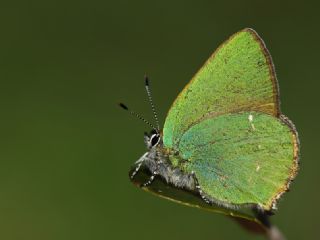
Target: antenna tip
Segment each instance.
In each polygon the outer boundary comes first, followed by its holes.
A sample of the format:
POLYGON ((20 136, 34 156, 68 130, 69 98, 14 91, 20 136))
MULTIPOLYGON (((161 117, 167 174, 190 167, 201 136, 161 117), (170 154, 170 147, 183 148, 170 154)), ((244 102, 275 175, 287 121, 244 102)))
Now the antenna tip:
POLYGON ((124 109, 127 110, 128 110, 128 108, 125 104, 121 103, 119 103, 119 106, 124 109))
POLYGON ((145 80, 145 85, 148 86, 149 86, 149 79, 147 75, 145 73, 145 78, 144 76, 145 80))

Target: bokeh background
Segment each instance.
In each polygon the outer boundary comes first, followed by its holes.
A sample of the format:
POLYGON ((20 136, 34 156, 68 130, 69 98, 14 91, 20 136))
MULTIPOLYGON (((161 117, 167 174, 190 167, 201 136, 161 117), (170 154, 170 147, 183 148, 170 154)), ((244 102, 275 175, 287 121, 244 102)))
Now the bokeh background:
POLYGON ((289 193, 285 195, 273 220, 289 239, 317 239, 319 235, 319 149, 319 89, 320 85, 319 72, 319 5, 314 1, 101 1, 62 1, 19 0, 15 1, 1 1, 0 10, 0 238, 5 240, 24 239, 40 240, 89 239, 185 239, 263 239, 247 233, 225 216, 186 207, 158 198, 135 187, 129 182, 127 172, 132 163, 144 153, 143 132, 151 129, 117 107, 117 102, 123 101, 147 118, 153 119, 144 89, 143 77, 146 72, 150 76, 154 99, 162 125, 168 109, 179 92, 218 45, 230 35, 245 27, 253 27, 263 37, 274 59, 281 89, 282 111, 294 121, 300 134, 301 144, 301 170, 289 193))

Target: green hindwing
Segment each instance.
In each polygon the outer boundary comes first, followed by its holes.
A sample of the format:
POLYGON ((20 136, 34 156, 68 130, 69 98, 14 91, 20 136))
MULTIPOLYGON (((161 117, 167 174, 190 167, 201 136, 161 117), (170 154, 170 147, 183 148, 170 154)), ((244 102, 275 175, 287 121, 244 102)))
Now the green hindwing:
POLYGON ((181 158, 186 160, 180 162, 179 167, 189 173, 194 172, 203 191, 219 205, 229 206, 232 207, 251 204, 256 204, 266 210, 270 210, 275 205, 276 201, 283 192, 288 189, 288 185, 295 175, 297 170, 297 141, 294 128, 284 121, 267 114, 259 112, 243 112, 222 115, 217 117, 207 119, 193 126, 186 131, 181 138, 179 144, 179 153, 181 158))

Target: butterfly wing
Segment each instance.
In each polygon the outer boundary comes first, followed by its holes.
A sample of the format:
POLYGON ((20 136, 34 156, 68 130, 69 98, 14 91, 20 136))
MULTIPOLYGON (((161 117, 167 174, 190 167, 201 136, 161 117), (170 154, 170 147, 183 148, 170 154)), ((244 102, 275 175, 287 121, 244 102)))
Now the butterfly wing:
POLYGON ((276 201, 280 196, 284 192, 288 189, 289 184, 296 174, 298 167, 297 163, 298 151, 298 145, 296 133, 294 127, 285 117, 277 118, 267 114, 259 112, 242 112, 240 113, 231 113, 212 118, 209 118, 189 128, 183 135, 179 144, 180 157, 186 160, 178 164, 180 168, 189 173, 194 172, 203 191, 206 194, 219 205, 232 206, 247 204, 256 204, 268 210, 275 206, 276 201))
POLYGON ((232 206, 244 204, 258 204, 265 209, 269 209, 275 204, 276 200, 287 188, 289 183, 295 176, 298 168, 297 163, 299 146, 297 134, 292 123, 280 113, 278 96, 279 92, 274 69, 271 58, 262 40, 253 29, 244 29, 234 35, 219 47, 179 95, 168 112, 163 131, 163 142, 172 164, 189 172, 194 171, 201 187, 207 195, 218 203, 232 206))
POLYGON ((163 131, 163 139, 165 147, 170 148, 177 146, 179 140, 184 132, 193 125, 207 118, 232 112, 247 111, 253 110, 267 113, 274 116, 279 116, 278 88, 274 69, 271 58, 262 40, 253 29, 245 29, 233 35, 233 36, 219 47, 179 95, 170 109, 166 119, 163 131))

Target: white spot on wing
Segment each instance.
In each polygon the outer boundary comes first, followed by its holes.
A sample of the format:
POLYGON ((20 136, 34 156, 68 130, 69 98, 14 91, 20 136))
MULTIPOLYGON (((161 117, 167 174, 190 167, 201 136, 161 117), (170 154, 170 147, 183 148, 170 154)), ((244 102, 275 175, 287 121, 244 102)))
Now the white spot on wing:
POLYGON ((255 130, 255 127, 253 123, 253 116, 251 113, 248 117, 249 122, 251 125, 252 130, 255 130))
POLYGON ((257 165, 256 170, 257 173, 260 169, 260 165, 257 165))

